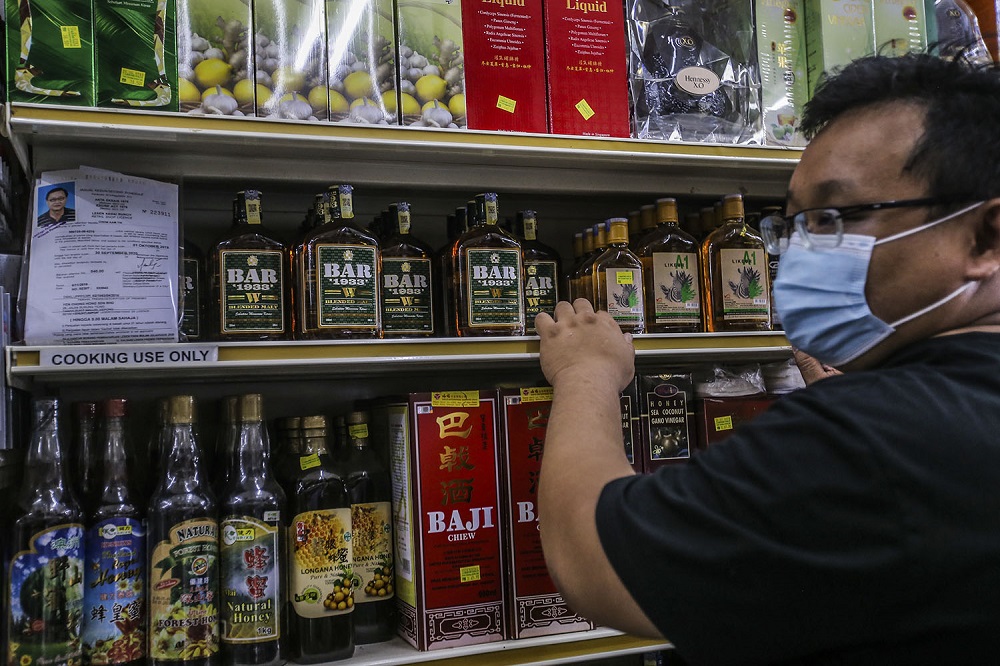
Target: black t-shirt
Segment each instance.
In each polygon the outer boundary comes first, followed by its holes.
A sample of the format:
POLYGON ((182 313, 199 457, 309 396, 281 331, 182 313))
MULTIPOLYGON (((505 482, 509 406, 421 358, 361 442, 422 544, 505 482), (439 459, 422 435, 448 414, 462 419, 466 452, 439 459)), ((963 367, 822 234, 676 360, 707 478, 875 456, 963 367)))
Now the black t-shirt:
POLYGON ((664 467, 652 475, 618 479, 604 487, 595 516, 604 551, 634 599, 660 631, 692 664, 1000 664, 1000 334, 970 333, 929 339, 898 353, 879 369, 829 378, 778 400, 769 411, 683 466, 664 467))

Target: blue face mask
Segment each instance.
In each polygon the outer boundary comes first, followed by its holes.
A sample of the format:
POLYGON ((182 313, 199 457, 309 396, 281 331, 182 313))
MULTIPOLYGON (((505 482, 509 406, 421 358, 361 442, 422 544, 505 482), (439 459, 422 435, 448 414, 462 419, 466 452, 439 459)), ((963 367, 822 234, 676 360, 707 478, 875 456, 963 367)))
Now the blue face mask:
POLYGON ((957 217, 981 205, 977 203, 918 227, 881 239, 866 235, 844 234, 840 245, 834 248, 808 247, 797 231, 792 234, 787 250, 782 253, 778 272, 773 287, 775 305, 788 338, 793 346, 829 365, 836 366, 846 364, 867 352, 894 333, 896 328, 941 306, 956 297, 975 283, 967 283, 950 294, 918 311, 889 324, 876 317, 870 310, 865 297, 866 278, 874 246, 903 238, 957 217))

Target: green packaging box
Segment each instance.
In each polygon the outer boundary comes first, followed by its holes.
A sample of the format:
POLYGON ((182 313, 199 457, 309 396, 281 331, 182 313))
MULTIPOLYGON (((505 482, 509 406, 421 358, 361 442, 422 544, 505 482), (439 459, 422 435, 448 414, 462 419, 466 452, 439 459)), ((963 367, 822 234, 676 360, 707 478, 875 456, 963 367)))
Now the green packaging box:
POLYGON ((920 53, 926 51, 928 41, 927 37, 928 33, 923 3, 912 0, 873 0, 874 51, 880 55, 897 56, 911 52, 920 53))
MULTIPOLYGON (((395 32, 392 0, 327 0, 327 51, 329 63, 329 119, 333 122, 391 125, 398 124, 398 98, 395 81, 396 70, 395 32)), ((409 110, 416 102, 411 96, 406 102, 409 110)))
POLYGON ((325 0, 253 0, 255 58, 255 80, 258 85, 258 116, 277 119, 318 121, 328 119, 329 98, 327 82, 325 0), (259 99, 262 94, 269 97, 262 104, 259 99))
POLYGON ((270 96, 270 88, 259 88, 254 79, 254 51, 247 46, 253 37, 251 8, 246 0, 178 0, 177 18, 179 110, 186 113, 211 115, 254 116, 258 105, 267 102, 270 96))
POLYGON ((872 8, 871 0, 805 0, 805 16, 809 93, 810 98, 824 73, 828 72, 853 60, 873 53, 872 8))
POLYGON ((804 9, 802 0, 756 0, 756 21, 758 57, 766 144, 791 146, 804 146, 807 141, 798 129, 802 111, 809 94, 807 71, 804 9))
POLYGON ((94 49, 97 66, 96 102, 98 107, 168 111, 178 111, 177 73, 176 8, 175 0, 94 0, 94 49))
POLYGON ((16 102, 82 106, 95 106, 95 92, 93 16, 90 0, 5 0, 7 59, 7 88, 9 101, 16 102))

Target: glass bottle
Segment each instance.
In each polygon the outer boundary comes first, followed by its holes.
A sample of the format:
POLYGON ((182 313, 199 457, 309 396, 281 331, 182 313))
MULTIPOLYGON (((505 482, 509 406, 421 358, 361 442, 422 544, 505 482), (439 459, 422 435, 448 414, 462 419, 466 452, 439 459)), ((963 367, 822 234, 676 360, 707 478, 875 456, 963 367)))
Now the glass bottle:
POLYGON ((411 233, 411 215, 410 206, 406 201, 391 205, 388 216, 395 232, 385 241, 382 250, 381 314, 384 337, 429 337, 435 334, 435 306, 434 299, 435 269, 434 254, 431 246, 411 233))
POLYGON ((203 453, 197 439, 195 428, 195 400, 190 394, 169 397, 167 421, 171 437, 163 452, 161 475, 147 511, 148 531, 149 622, 149 654, 151 666, 216 666, 219 662, 219 607, 224 602, 218 595, 219 580, 217 502, 203 471, 203 453))
POLYGON ((565 272, 560 276, 561 282, 560 292, 562 295, 563 299, 572 302, 572 272, 584 253, 583 244, 583 232, 575 232, 573 239, 573 258, 565 272))
POLYGON ((82 631, 84 584, 84 518, 78 499, 66 478, 58 421, 59 402, 54 399, 38 399, 33 402, 33 429, 24 462, 23 482, 14 505, 5 509, 13 514, 12 527, 5 541, 8 578, 5 587, 7 663, 12 665, 44 663, 48 666, 74 666, 81 662, 82 652, 79 637, 82 631))
POLYGON ((289 259, 291 282, 294 286, 292 290, 292 308, 294 315, 294 322, 293 331, 295 339, 304 339, 304 333, 309 326, 307 313, 306 298, 307 285, 315 279, 315 275, 307 275, 304 256, 305 248, 303 242, 323 221, 326 206, 323 194, 315 194, 313 202, 302 225, 296 241, 292 243, 288 253, 289 259))
POLYGON ((637 254, 640 246, 644 244, 647 235, 657 228, 657 223, 657 207, 653 204, 642 205, 640 212, 640 218, 638 235, 634 236, 630 233, 630 249, 637 254))
POLYGON ((192 241, 185 238, 183 251, 182 298, 183 307, 181 325, 181 331, 186 341, 198 341, 204 338, 205 307, 204 288, 204 277, 205 269, 203 251, 192 241))
POLYGON ((699 247, 697 241, 678 226, 677 201, 672 198, 663 198, 656 201, 656 215, 657 227, 645 237, 637 250, 642 265, 647 302, 646 309, 646 331, 652 333, 669 333, 696 332, 701 330, 700 274, 698 264, 699 247))
MULTIPOLYGON (((593 225, 593 252, 584 261, 579 272, 579 280, 580 294, 576 297, 588 299, 597 309, 597 303, 595 299, 594 282, 595 278, 594 263, 608 248, 608 233, 610 220, 593 225)), ((627 220, 625 230, 627 234, 627 220)))
POLYGON ((458 242, 458 238, 468 230, 468 220, 466 207, 457 207, 453 216, 449 216, 447 230, 447 241, 437 252, 439 283, 439 289, 442 297, 440 310, 441 334, 445 336, 456 336, 454 326, 457 319, 456 308, 457 308, 453 269, 452 256, 458 242))
POLYGON ((287 248, 263 224, 261 193, 256 190, 244 190, 237 194, 233 227, 214 246, 210 254, 210 294, 214 324, 213 331, 217 338, 224 341, 253 340, 286 340, 290 331, 289 282, 286 274, 287 248))
POLYGON ((210 456, 206 454, 206 461, 211 458, 213 471, 209 472, 206 465, 206 478, 212 479, 212 487, 216 497, 221 499, 223 491, 227 488, 231 469, 230 463, 239 440, 240 434, 239 407, 239 396, 228 396, 221 399, 220 420, 214 450, 210 456))
POLYGON ((245 394, 238 398, 238 437, 227 464, 226 484, 220 498, 221 617, 222 661, 226 666, 275 666, 283 662, 281 651, 281 613, 286 594, 282 573, 285 569, 283 546, 286 503, 285 495, 272 470, 270 459, 270 447, 262 412, 261 394, 245 394))
POLYGON ((771 331, 770 289, 768 275, 768 258, 761 236, 746 223, 742 194, 731 194, 724 197, 722 204, 723 224, 706 238, 701 249, 703 284, 708 286, 705 299, 706 309, 705 315, 706 329, 711 332, 756 331, 771 331))
POLYGON ((641 210, 633 210, 628 213, 628 224, 629 236, 632 242, 636 242, 640 236, 641 210))
POLYGON ((97 491, 96 485, 99 472, 99 461, 96 440, 96 417, 97 403, 87 401, 73 402, 73 438, 74 452, 73 457, 77 471, 76 476, 75 492, 81 504, 81 508, 86 510, 86 503, 97 491))
POLYGON ((541 312, 552 314, 560 298, 561 259, 557 251, 537 239, 537 216, 534 210, 526 210, 519 213, 518 233, 523 237, 522 246, 522 253, 525 275, 525 316, 525 329, 528 334, 535 334, 535 316, 541 312))
POLYGON ((169 410, 169 398, 160 397, 155 401, 155 416, 154 427, 149 433, 146 461, 149 471, 145 474, 141 474, 144 483, 138 486, 147 506, 155 487, 162 475, 162 467, 164 452, 169 444, 171 430, 168 422, 169 410))
POLYGON ((146 608, 146 539, 145 506, 135 490, 134 467, 125 432, 126 401, 120 397, 101 402, 102 434, 96 491, 86 502, 86 547, 83 652, 85 665, 102 665, 145 664, 147 647, 146 608))
MULTIPOLYGON (((780 254, 772 254, 768 253, 768 280, 770 299, 771 321, 771 330, 781 330, 782 326, 779 315, 775 306, 773 296, 773 287, 780 263, 780 254)), ((772 215, 782 215, 784 208, 781 206, 769 206, 761 208, 758 220, 761 220, 766 217, 772 215)), ((759 231, 759 221, 756 230, 759 231)))
POLYGON ((609 221, 608 248, 595 259, 593 266, 593 291, 595 299, 595 310, 606 310, 619 325, 624 333, 643 333, 645 324, 642 265, 638 257, 628 249, 628 239, 627 218, 613 218, 609 221))
POLYGON ((582 231, 582 253, 579 259, 569 274, 570 291, 569 296, 570 303, 579 298, 584 298, 587 290, 581 282, 584 268, 589 265, 595 256, 594 241, 594 227, 588 227, 582 231))

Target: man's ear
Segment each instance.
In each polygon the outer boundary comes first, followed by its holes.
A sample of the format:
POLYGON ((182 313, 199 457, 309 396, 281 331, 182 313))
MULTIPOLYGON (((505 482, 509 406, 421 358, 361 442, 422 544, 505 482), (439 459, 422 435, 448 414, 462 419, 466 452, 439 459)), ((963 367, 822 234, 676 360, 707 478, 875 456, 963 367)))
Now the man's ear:
POLYGON ((984 280, 1000 270, 1000 198, 988 199, 976 212, 980 215, 977 225, 974 230, 975 235, 973 247, 967 262, 965 277, 969 280, 984 280))

